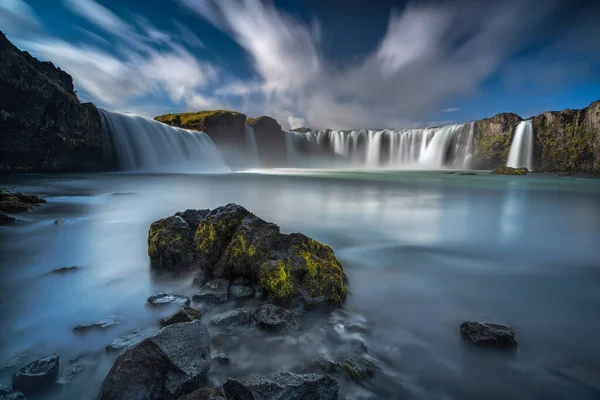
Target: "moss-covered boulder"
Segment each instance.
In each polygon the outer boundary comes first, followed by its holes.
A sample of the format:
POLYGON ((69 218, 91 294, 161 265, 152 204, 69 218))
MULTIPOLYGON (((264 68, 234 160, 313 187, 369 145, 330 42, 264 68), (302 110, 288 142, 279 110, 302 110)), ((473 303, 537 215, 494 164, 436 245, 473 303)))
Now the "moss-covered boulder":
POLYGON ((514 168, 501 165, 491 172, 491 174, 502 175, 525 175, 529 172, 527 168, 514 168))
POLYGON ((148 253, 155 266, 171 268, 173 267, 190 266, 194 264, 195 256, 193 245, 194 232, 200 222, 209 212, 209 210, 186 210, 185 212, 176 214, 172 216, 156 221, 151 225, 148 236, 148 253))
POLYGON ((260 291, 266 296, 276 301, 285 302, 297 296, 307 301, 320 298, 322 302, 338 305, 342 303, 347 294, 346 279, 342 267, 331 248, 300 233, 281 234, 278 225, 266 222, 239 205, 228 204, 205 213, 194 232, 188 223, 177 215, 160 220, 152 224, 149 235, 149 255, 156 265, 171 267, 185 264, 205 270, 208 275, 213 278, 234 280, 238 278, 246 278, 260 291))
POLYGON ((27 211, 31 210, 36 207, 47 202, 47 201, 35 195, 28 195, 17 192, 13 193, 3 188, 0 191, 0 212, 15 213, 27 211))

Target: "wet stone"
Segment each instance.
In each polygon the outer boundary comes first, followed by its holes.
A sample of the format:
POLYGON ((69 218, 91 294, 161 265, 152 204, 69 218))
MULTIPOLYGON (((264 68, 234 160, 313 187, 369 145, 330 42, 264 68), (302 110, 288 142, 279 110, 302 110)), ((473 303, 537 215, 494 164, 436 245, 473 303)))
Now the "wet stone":
POLYGON ((27 395, 34 394, 39 392, 55 383, 58 377, 59 369, 59 354, 52 354, 28 364, 16 373, 13 375, 13 390, 22 392, 27 395))
POLYGON ((240 326, 247 325, 251 320, 252 314, 249 309, 235 309, 218 315, 214 317, 211 321, 214 325, 221 327, 225 327, 240 326))
POLYGON ((149 305, 157 306, 169 304, 190 304, 190 299, 186 296, 170 294, 162 293, 157 294, 153 295, 148 298, 147 303, 149 305))
POLYGON ((517 347, 517 343, 514 338, 515 334, 513 329, 505 325, 489 323, 473 322, 463 322, 460 326, 460 330, 463 337, 467 338, 475 344, 496 347, 512 348, 517 347))
POLYGON ((167 318, 161 319, 160 322, 161 326, 166 326, 171 325, 177 323, 187 322, 191 322, 195 320, 201 320, 201 313, 200 311, 188 306, 189 305, 184 305, 177 313, 167 318))
POLYGON ((216 303, 222 303, 226 301, 228 297, 229 281, 224 279, 216 279, 207 282, 193 297, 193 301, 208 301, 216 303))
POLYGON ((111 316, 107 318, 96 322, 91 324, 83 325, 79 325, 73 328, 74 332, 84 333, 93 330, 101 330, 106 329, 119 324, 122 320, 122 318, 117 316, 111 316))
POLYGON ((156 331, 155 329, 145 328, 140 328, 121 336, 112 341, 111 343, 106 346, 106 351, 112 352, 121 350, 127 348, 131 347, 139 343, 146 338, 152 336, 156 331))

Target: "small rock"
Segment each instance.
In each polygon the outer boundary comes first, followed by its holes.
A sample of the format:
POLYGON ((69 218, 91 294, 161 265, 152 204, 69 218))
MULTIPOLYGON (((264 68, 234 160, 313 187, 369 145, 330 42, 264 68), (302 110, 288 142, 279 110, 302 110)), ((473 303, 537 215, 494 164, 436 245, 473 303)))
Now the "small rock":
POLYGON ((298 323, 291 312, 283 308, 270 304, 265 304, 258 309, 254 316, 256 321, 256 326, 260 329, 268 331, 286 331, 294 329, 298 327, 298 323))
POLYGON ((23 359, 28 356, 28 352, 23 352, 6 362, 0 366, 0 370, 6 369, 8 368, 12 368, 20 364, 23 359))
POLYGON ((212 360, 217 362, 222 365, 227 365, 230 363, 230 359, 226 354, 222 353, 216 353, 212 355, 212 360))
POLYGON ((254 295, 254 291, 250 286, 238 285, 234 285, 232 286, 231 287, 231 293, 232 297, 237 298, 242 298, 249 297, 254 295))
POLYGON ((63 376, 56 381, 60 384, 68 384, 72 382, 86 367, 95 363, 91 361, 85 362, 81 357, 77 357, 77 358, 70 360, 69 365, 68 372, 65 372, 63 367, 63 376))
POLYGON ((16 218, 12 217, 1 212, 0 213, 0 225, 7 225, 16 222, 16 218))
POLYGON ((336 381, 331 376, 325 375, 309 374, 301 375, 288 372, 278 372, 241 381, 229 378, 223 386, 227 400, 282 399, 307 400, 338 400, 338 395, 339 387, 336 381))
POLYGON ((54 224, 58 225, 66 223, 65 222, 65 220, 60 218, 59 218, 55 220, 54 223, 54 224))
POLYGON ((346 358, 343 362, 342 367, 344 374, 344 376, 348 379, 356 381, 362 381, 370 378, 374 376, 376 372, 376 365, 371 361, 365 357, 354 354, 346 358))
POLYGON ((15 392, 13 391, 8 387, 4 385, 0 384, 0 400, 26 400, 26 399, 25 395, 21 392, 15 392))
POLYGON ((148 305, 156 306, 168 304, 184 304, 186 305, 190 303, 190 299, 185 296, 162 293, 158 293, 149 297, 147 301, 148 305))
POLYGON ((207 282, 193 297, 193 301, 210 301, 216 303, 222 303, 226 301, 228 297, 229 281, 224 279, 217 279, 207 282))
POLYGON ((112 341, 111 343, 106 346, 106 351, 118 351, 122 349, 131 347, 139 343, 146 338, 151 336, 156 333, 156 329, 143 328, 139 328, 127 334, 121 336, 112 341))
POLYGON ((203 388, 196 391, 181 397, 177 400, 227 400, 219 389, 215 388, 203 388))
POLYGON ((13 390, 16 391, 22 392, 27 395, 36 393, 52 385, 57 380, 59 371, 59 354, 53 354, 30 363, 13 375, 13 390))
POLYGON ((250 321, 252 315, 250 309, 235 309, 218 315, 214 317, 211 321, 214 325, 221 327, 226 327, 247 325, 250 321))
POLYGON ((201 312, 195 309, 190 307, 187 305, 183 305, 180 311, 168 318, 162 319, 161 318, 160 323, 163 327, 177 323, 187 322, 191 322, 195 320, 201 320, 201 312))
POLYGON ((79 325, 73 328, 73 331, 83 333, 91 330, 98 329, 106 329, 110 327, 114 326, 120 323, 122 319, 117 316, 112 316, 107 318, 91 324, 85 325, 79 325))
POLYGON ((80 267, 76 266, 71 266, 69 267, 63 267, 56 269, 53 270, 49 273, 54 274, 63 274, 76 271, 80 269, 80 267))
POLYGON ((461 334, 476 344, 497 347, 507 347, 512 348, 517 347, 517 343, 514 338, 515 334, 513 329, 505 325, 489 323, 473 322, 463 322, 460 326, 461 334))
POLYGON ((302 372, 317 372, 331 374, 336 374, 341 372, 342 368, 341 364, 337 361, 329 359, 325 354, 321 353, 316 357, 310 360, 298 368, 302 372))
POLYGON ((467 176, 474 176, 478 174, 471 172, 461 172, 459 173, 458 174, 458 175, 467 176))

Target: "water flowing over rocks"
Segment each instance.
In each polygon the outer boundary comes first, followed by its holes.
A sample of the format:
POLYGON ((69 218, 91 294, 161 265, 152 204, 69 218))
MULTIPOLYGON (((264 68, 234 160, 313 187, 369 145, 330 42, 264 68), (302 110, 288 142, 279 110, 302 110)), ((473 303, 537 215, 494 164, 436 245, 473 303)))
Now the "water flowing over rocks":
POLYGON ((161 329, 156 335, 146 339, 121 355, 115 362, 105 379, 100 390, 98 400, 153 399, 176 399, 181 395, 189 393, 200 388, 203 384, 210 365, 210 336, 205 326, 199 320, 194 322, 173 324, 161 329))
MULTIPOLYGON (((312 299, 322 296, 326 304, 340 305, 347 295, 346 280, 342 267, 331 248, 299 233, 281 234, 278 225, 267 223, 237 204, 229 204, 208 212, 194 231, 182 218, 175 216, 152 223, 149 233, 149 256, 157 268, 173 268, 177 265, 184 267, 189 266, 203 269, 208 275, 218 279, 236 279, 242 277, 253 283, 268 297, 276 301, 285 302, 302 293, 312 299), (164 222, 174 218, 179 218, 178 222, 168 223, 164 222), (184 258, 190 264, 180 264, 184 258)), ((228 298, 228 286, 221 280, 218 285, 214 282, 207 282, 194 297, 195 301, 206 300, 222 302, 228 298)))
POLYGON ((503 347, 512 348, 517 347, 517 343, 514 338, 515 334, 513 329, 505 325, 489 323, 473 322, 463 322, 460 326, 460 330, 462 335, 467 338, 475 344, 496 347, 503 347))
POLYGON ((34 394, 53 385, 57 381, 59 370, 59 354, 52 354, 31 363, 27 365, 14 374, 13 379, 13 390, 21 392, 27 395, 34 394))
POLYGON ((121 336, 112 341, 111 343, 106 346, 106 351, 119 351, 125 348, 131 347, 137 344, 146 338, 152 336, 156 331, 155 329, 143 328, 139 328, 127 334, 121 336))
POLYGON ((113 169, 115 167, 110 140, 102 129, 100 115, 96 107, 90 103, 80 103, 75 92, 72 77, 49 62, 41 62, 34 58, 29 53, 18 50, 0 31, 0 133, 0 173, 19 172, 38 172, 97 171, 113 169))
POLYGON ((181 304, 186 305, 190 303, 190 299, 186 296, 170 294, 163 293, 159 293, 149 297, 146 304, 153 306, 157 306, 169 304, 181 304))
POLYGON ((118 316, 111 316, 107 318, 96 322, 95 323, 78 325, 73 328, 73 332, 84 333, 93 330, 103 330, 114 326, 120 324, 122 318, 118 316))
POLYGON ((283 399, 292 400, 334 400, 338 398, 339 387, 336 381, 331 377, 327 375, 320 375, 312 374, 300 375, 289 372, 278 372, 242 381, 234 379, 228 379, 223 386, 227 400, 254 400, 258 399, 271 400, 283 399))

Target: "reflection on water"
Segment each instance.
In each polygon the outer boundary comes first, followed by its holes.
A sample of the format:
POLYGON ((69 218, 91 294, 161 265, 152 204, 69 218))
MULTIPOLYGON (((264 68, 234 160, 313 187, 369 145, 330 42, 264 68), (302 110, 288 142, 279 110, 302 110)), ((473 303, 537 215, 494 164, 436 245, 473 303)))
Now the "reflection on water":
MULTIPOLYGON (((381 368, 374 381, 364 387, 341 380, 343 398, 486 399, 591 399, 600 397, 600 355, 596 347, 600 310, 600 186, 598 181, 542 177, 450 176, 434 172, 376 173, 342 172, 295 176, 244 174, 221 176, 167 175, 101 175, 4 177, 1 185, 48 196, 49 204, 21 217, 26 222, 0 229, 0 322, 0 366, 23 353, 25 362, 54 351, 61 354, 61 376, 66 379, 74 363, 85 363, 84 371, 46 397, 55 399, 94 398, 101 382, 117 354, 105 354, 104 346, 120 335, 141 327, 156 329, 156 321, 174 310, 145 308, 146 297, 159 291, 192 295, 189 277, 170 277, 153 273, 148 264, 146 237, 150 222, 185 208, 210 208, 237 201, 264 219, 279 224, 283 232, 302 232, 333 246, 349 277, 351 293, 345 309, 350 317, 364 319, 368 329, 361 334, 381 368), (461 321, 469 319, 491 320, 515 326, 520 350, 508 355, 465 346, 457 332, 461 321), (124 318, 121 324, 106 331, 80 335, 72 334, 73 325, 101 320, 111 314, 124 318), (48 274, 52 269, 73 265, 82 267, 77 272, 61 275, 48 274), (67 220, 63 226, 52 224, 57 217, 67 220)), ((340 350, 355 333, 333 337, 320 331, 321 322, 310 325, 311 313, 303 329, 282 341, 275 357, 262 356, 275 342, 248 333, 238 345, 229 344, 231 367, 214 367, 211 380, 290 367, 320 351, 332 354, 340 350)), ((0 368, 0 383, 9 383, 15 367, 0 368)), ((204 308, 207 318, 230 305, 204 308)), ((325 317, 336 328, 336 315, 325 317)))

